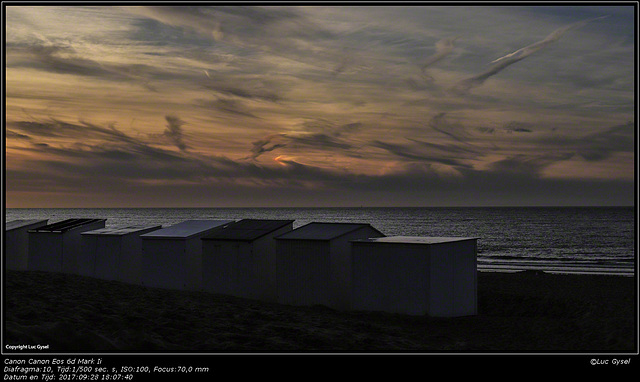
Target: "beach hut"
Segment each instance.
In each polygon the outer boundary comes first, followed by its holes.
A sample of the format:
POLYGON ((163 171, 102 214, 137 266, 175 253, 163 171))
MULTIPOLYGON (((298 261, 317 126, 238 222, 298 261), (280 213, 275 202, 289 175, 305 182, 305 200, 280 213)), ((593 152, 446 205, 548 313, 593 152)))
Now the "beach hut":
POLYGON ((140 235, 160 229, 162 225, 139 226, 135 225, 115 228, 103 228, 82 233, 82 256, 79 262, 79 270, 81 274, 107 280, 114 280, 136 284, 141 284, 142 242, 140 235))
POLYGON ((48 221, 47 219, 23 219, 21 220, 15 220, 5 223, 4 251, 5 255, 5 263, 6 269, 13 270, 27 270, 28 264, 28 230, 37 228, 46 225, 48 221))
POLYGON ((80 218, 76 219, 67 219, 62 221, 28 230, 29 238, 29 251, 28 270, 34 270, 79 274, 79 260, 81 257, 81 233, 87 231, 104 228, 106 219, 89 219, 80 218))
POLYGON ((265 301, 277 301, 276 276, 276 245, 274 237, 293 230, 293 220, 271 220, 243 219, 216 231, 202 238, 203 251, 202 258, 203 280, 203 289, 208 292, 224 294, 247 298, 253 298, 265 301))
POLYGON ((142 243, 142 285, 171 289, 181 289, 200 290, 202 285, 202 245, 201 238, 233 222, 229 220, 189 220, 174 225, 141 235, 142 243))
POLYGON ((352 244, 352 310, 379 311, 416 315, 427 315, 437 317, 448 317, 477 315, 477 238, 457 237, 427 237, 393 236, 389 237, 354 240, 352 244))
POLYGON ((323 305, 337 309, 349 309, 350 278, 351 274, 351 240, 385 236, 369 224, 351 223, 323 223, 313 222, 274 238, 276 242, 277 282, 278 302, 285 304, 302 306, 323 305))

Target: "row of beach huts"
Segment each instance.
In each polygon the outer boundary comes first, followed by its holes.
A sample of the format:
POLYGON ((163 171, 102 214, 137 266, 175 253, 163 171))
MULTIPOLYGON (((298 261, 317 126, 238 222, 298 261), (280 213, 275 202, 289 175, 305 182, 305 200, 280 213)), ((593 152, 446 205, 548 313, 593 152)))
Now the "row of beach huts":
POLYGON ((68 273, 153 287, 182 290, 196 290, 298 306, 324 305, 339 310, 374 311, 443 317, 477 315, 477 238, 443 237, 387 236, 369 224, 313 222, 294 229, 292 220, 189 220, 170 226, 132 226, 109 228, 105 226, 106 219, 66 219, 49 225, 48 220, 17 220, 5 223, 5 269, 57 272, 68 273))

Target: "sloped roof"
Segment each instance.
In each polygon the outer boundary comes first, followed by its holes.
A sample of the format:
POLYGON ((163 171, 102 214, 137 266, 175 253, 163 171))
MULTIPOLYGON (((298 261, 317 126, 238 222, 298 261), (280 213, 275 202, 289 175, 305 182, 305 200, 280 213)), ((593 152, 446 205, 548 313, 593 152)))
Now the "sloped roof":
POLYGON ((477 237, 431 237, 409 236, 388 236, 390 237, 371 238, 352 240, 355 243, 386 243, 409 244, 420 244, 427 245, 438 244, 471 240, 477 240, 477 237))
POLYGON ((360 229, 367 228, 373 230, 383 236, 383 234, 369 224, 363 223, 335 223, 313 222, 298 228, 292 231, 276 237, 276 239, 309 240, 331 240, 360 229))
POLYGON ((86 225, 98 222, 103 222, 107 219, 89 219, 83 218, 81 219, 68 219, 58 222, 29 230, 29 232, 51 232, 60 233, 68 231, 72 229, 80 227, 86 225))
POLYGON ((206 233, 210 230, 219 228, 233 222, 232 220, 189 220, 161 229, 139 236, 144 239, 185 239, 202 233, 206 233))
POLYGON ((202 238, 204 240, 216 240, 239 241, 253 241, 259 238, 284 227, 293 223, 295 220, 272 220, 250 219, 243 219, 213 232, 202 238))
POLYGON ((82 235, 99 235, 122 236, 139 232, 145 232, 154 230, 162 228, 161 225, 149 226, 131 226, 112 228, 103 228, 95 230, 83 232, 82 235))
POLYGON ((18 220, 15 220, 8 222, 5 223, 5 231, 8 231, 20 228, 27 227, 34 225, 36 225, 42 223, 42 225, 46 225, 46 224, 48 220, 46 219, 22 219, 18 220))

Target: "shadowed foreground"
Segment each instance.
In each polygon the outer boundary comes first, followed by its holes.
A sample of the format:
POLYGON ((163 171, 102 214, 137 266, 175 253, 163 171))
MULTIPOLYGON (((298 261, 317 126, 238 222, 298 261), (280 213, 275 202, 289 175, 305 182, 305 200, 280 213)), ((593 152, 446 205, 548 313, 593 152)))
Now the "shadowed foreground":
POLYGON ((560 275, 531 272, 478 274, 478 316, 456 318, 428 318, 373 312, 338 312, 325 307, 294 307, 205 293, 156 289, 78 276, 39 272, 7 271, 5 275, 5 345, 49 345, 49 352, 125 351, 187 351, 212 353, 269 352, 329 352, 334 353, 357 352, 538 352, 633 352, 636 344, 635 280, 631 277, 588 275, 560 275))

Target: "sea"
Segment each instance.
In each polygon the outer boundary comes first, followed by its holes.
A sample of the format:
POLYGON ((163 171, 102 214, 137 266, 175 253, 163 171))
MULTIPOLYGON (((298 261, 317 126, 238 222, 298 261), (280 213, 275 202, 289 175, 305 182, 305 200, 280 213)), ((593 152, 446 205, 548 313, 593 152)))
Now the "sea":
POLYGON ((71 218, 106 218, 106 227, 118 227, 148 225, 161 225, 165 227, 187 220, 292 219, 296 228, 311 222, 347 222, 368 223, 387 236, 472 237, 478 238, 477 271, 492 272, 510 272, 527 270, 557 273, 635 275, 636 261, 636 240, 635 207, 417 207, 337 208, 59 208, 5 209, 5 222, 20 219, 49 219, 49 224, 71 218))

